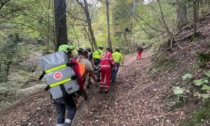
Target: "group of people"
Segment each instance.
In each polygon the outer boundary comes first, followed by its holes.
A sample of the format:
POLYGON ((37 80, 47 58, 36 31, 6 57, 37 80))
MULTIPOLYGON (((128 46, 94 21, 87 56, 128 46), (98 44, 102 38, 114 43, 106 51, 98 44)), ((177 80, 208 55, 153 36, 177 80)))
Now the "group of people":
MULTIPOLYGON (((100 82, 99 89, 102 94, 103 91, 108 94, 110 83, 110 81, 114 83, 116 79, 117 73, 119 69, 121 63, 123 67, 123 56, 120 52, 120 48, 116 48, 114 52, 113 52, 111 48, 106 48, 105 53, 103 50, 103 46, 99 46, 93 53, 90 48, 84 49, 80 48, 76 51, 78 51, 78 55, 75 57, 73 57, 72 52, 75 48, 74 46, 65 45, 61 45, 58 50, 59 51, 64 51, 68 56, 70 60, 70 64, 72 64, 72 68, 76 74, 78 83, 80 88, 79 94, 80 94, 84 97, 84 101, 88 99, 88 96, 86 92, 86 88, 91 84, 91 80, 93 80, 93 83, 98 82, 100 82), (80 67, 80 63, 82 63, 85 67, 85 73, 81 72, 80 67)), ((63 98, 61 98, 54 100, 55 108, 56 106, 57 118, 57 126, 70 126, 76 112, 76 109, 75 94, 71 94, 63 98), (66 117, 65 118, 65 113, 66 109, 67 111, 66 117)))

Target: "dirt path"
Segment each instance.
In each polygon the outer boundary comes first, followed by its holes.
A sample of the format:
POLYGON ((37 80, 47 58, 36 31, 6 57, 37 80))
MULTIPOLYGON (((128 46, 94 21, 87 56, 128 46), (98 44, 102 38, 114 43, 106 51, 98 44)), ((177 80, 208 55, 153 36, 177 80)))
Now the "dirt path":
MULTIPOLYGON (((168 112, 164 110, 164 105, 161 99, 164 95, 160 85, 156 82, 151 79, 149 71, 151 64, 151 52, 144 52, 142 60, 136 60, 136 54, 129 55, 125 57, 125 67, 121 67, 117 78, 116 83, 111 84, 109 94, 100 94, 98 85, 93 85, 88 91, 89 95, 89 99, 87 102, 80 98, 79 104, 79 108, 73 122, 73 126, 156 126, 163 125, 170 126, 178 124, 178 118, 173 118, 183 113, 178 111, 174 112, 168 112)), ((38 93, 30 96, 16 105, 12 108, 5 112, 1 113, 1 115, 5 115, 1 119, 1 126, 15 126, 19 125, 24 126, 34 125, 39 126, 39 125, 48 126, 55 125, 55 120, 56 116, 55 114, 55 110, 49 99, 44 91, 38 93)))
POLYGON ((158 112, 161 106, 156 98, 155 89, 149 88, 155 83, 149 83, 150 77, 148 71, 150 67, 151 63, 150 59, 152 54, 149 52, 145 52, 141 60, 136 60, 136 54, 130 55, 125 58, 126 62, 125 63, 125 67, 121 67, 118 75, 117 82, 111 85, 109 94, 99 94, 97 90, 93 93, 91 97, 92 97, 89 101, 84 103, 84 107, 78 111, 77 116, 75 119, 74 124, 80 126, 80 125, 93 126, 124 126, 122 125, 131 126, 149 125, 147 126, 155 125, 156 123, 155 119, 158 118, 158 112))
POLYGON ((125 67, 121 67, 118 75, 117 82, 111 85, 109 94, 99 94, 97 89, 89 91, 92 92, 90 101, 85 102, 83 107, 79 111, 78 109, 77 115, 74 121, 74 126, 158 126, 162 125, 169 126, 178 125, 179 121, 178 121, 183 113, 182 111, 174 111, 168 112, 164 109, 165 107, 162 99, 164 95, 164 91, 159 84, 151 79, 149 71, 151 64, 151 52, 143 53, 143 58, 140 60, 136 60, 136 55, 134 54, 126 57, 125 67))

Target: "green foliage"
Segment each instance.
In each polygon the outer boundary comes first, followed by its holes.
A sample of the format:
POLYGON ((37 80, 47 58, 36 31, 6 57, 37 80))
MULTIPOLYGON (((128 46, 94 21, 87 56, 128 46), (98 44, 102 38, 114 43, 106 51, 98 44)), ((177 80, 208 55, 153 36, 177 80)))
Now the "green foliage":
POLYGON ((191 113, 192 114, 188 116, 188 118, 183 121, 180 125, 181 126, 196 126, 203 122, 205 120, 209 119, 210 117, 210 112, 209 114, 210 108, 210 100, 205 100, 203 104, 201 104, 199 109, 194 111, 195 112, 191 113))
POLYGON ((203 85, 204 84, 202 79, 198 79, 200 80, 195 80, 193 81, 194 85, 199 86, 203 85))
MULTIPOLYGON (((206 63, 210 61, 210 54, 209 53, 200 53, 198 54, 198 58, 199 58, 198 64, 201 68, 204 68, 207 66, 206 63)), ((208 73, 207 73, 208 74, 208 73)), ((207 76, 208 76, 208 75, 207 76)))
POLYGON ((173 87, 173 93, 176 95, 180 95, 184 93, 184 89, 179 87, 173 87))
POLYGON ((210 86, 206 85, 203 85, 201 89, 202 90, 210 90, 210 86))
POLYGON ((210 77, 210 71, 208 71, 203 73, 206 75, 209 79, 210 77))
POLYGON ((182 80, 184 81, 192 79, 192 74, 186 74, 182 76, 182 80))

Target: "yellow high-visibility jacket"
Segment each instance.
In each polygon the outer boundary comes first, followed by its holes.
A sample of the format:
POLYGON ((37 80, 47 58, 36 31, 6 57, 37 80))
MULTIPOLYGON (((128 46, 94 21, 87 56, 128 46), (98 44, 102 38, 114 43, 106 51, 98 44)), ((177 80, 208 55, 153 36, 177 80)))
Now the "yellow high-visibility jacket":
POLYGON ((123 64, 124 60, 123 55, 122 54, 118 52, 114 52, 112 55, 115 63, 119 63, 122 62, 123 64))
POLYGON ((94 51, 93 54, 93 59, 101 59, 101 57, 103 53, 103 51, 99 49, 98 49, 94 51))

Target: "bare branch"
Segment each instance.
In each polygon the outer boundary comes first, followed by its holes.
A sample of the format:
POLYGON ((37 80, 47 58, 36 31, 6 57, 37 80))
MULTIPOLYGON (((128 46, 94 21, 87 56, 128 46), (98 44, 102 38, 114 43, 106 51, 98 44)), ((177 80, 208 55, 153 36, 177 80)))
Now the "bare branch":
POLYGON ((5 4, 7 3, 11 0, 4 0, 6 1, 1 0, 0 3, 1 1, 0 10, 4 7, 3 6, 7 5, 5 4))
POLYGON ((126 8, 133 16, 135 19, 136 20, 138 21, 138 19, 142 20, 143 22, 151 28, 156 31, 160 31, 159 32, 161 31, 159 30, 148 23, 142 18, 135 14, 133 15, 132 11, 128 8, 126 8))

